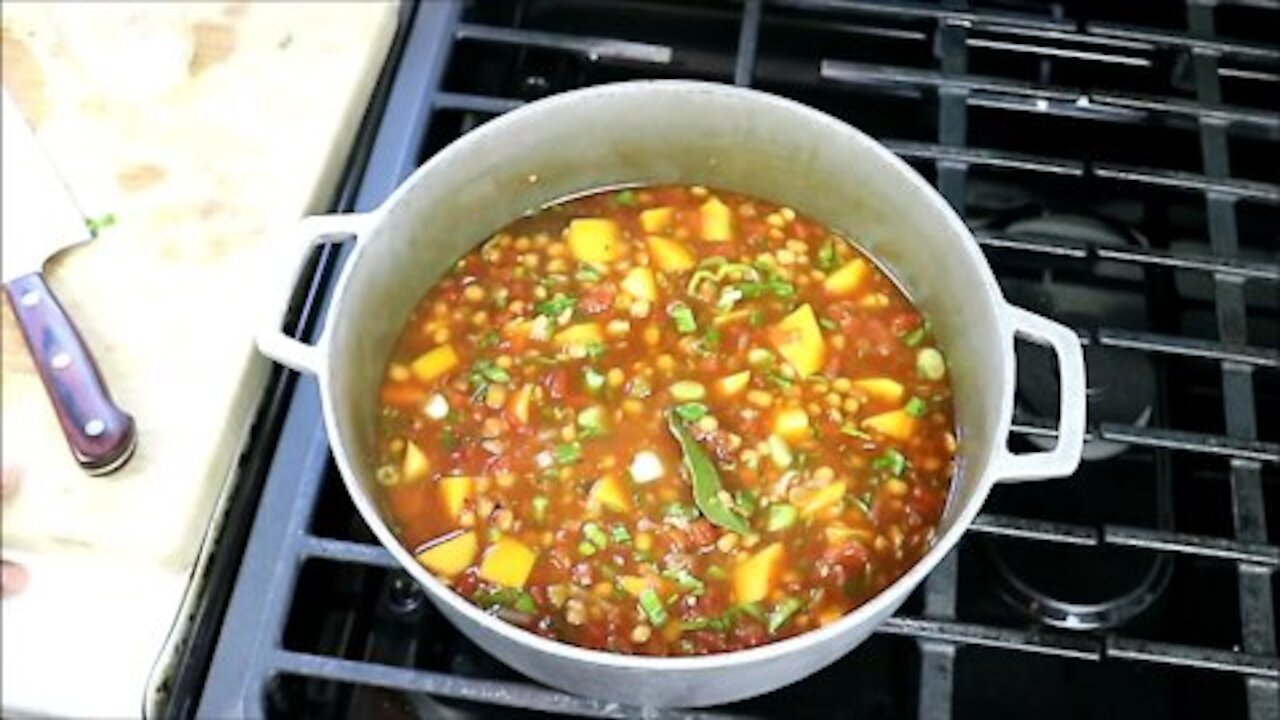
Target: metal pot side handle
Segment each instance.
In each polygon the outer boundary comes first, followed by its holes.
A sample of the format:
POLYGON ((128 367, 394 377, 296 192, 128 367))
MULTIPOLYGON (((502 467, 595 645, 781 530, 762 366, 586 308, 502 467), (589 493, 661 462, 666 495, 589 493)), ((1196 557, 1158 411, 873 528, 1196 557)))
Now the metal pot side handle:
POLYGON ((267 312, 255 334, 255 343, 262 354, 283 365, 297 371, 315 374, 319 365, 320 353, 317 347, 289 336, 281 330, 281 325, 300 276, 312 249, 317 245, 345 236, 354 236, 357 240, 368 225, 368 215, 351 213, 307 216, 301 219, 293 230, 288 242, 281 242, 280 258, 270 263, 271 283, 281 282, 277 294, 267 306, 267 312))
POLYGON ((1073 474, 1079 465, 1082 453, 1086 418, 1086 378, 1082 346, 1076 334, 1067 326, 1011 305, 1005 305, 1003 312, 1003 321, 1011 343, 1017 336, 1050 347, 1055 354, 1059 372, 1060 404, 1056 446, 1051 450, 1028 453, 1014 453, 1007 448, 1008 437, 1004 438, 992 470, 994 477, 1001 481, 1021 481, 1063 477, 1073 474))

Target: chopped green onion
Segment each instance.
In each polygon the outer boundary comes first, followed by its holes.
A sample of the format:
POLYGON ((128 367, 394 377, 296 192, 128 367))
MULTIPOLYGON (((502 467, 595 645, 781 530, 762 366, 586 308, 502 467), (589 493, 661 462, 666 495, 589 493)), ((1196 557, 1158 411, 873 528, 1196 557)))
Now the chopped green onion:
POLYGON ((942 355, 936 348, 927 347, 918 351, 916 359, 916 371, 925 379, 934 381, 941 380, 946 374, 945 362, 942 355))
POLYGON ((697 332, 698 326, 692 310, 686 305, 682 303, 675 303, 669 308, 668 312, 673 321, 678 332, 682 334, 691 334, 697 332))
POLYGON ((679 502, 670 502, 664 509, 664 517, 681 518, 689 520, 696 520, 700 515, 699 511, 694 507, 685 505, 679 502))
POLYGON ((586 345, 584 349, 587 357, 593 360, 598 360, 604 355, 606 348, 604 344, 599 342, 593 342, 586 345))
POLYGON ((497 345, 500 341, 500 336, 498 332, 493 330, 491 330, 482 335, 477 344, 478 347, 482 349, 488 349, 497 345))
POLYGON ((577 549, 580 555, 587 557, 594 555, 597 551, 597 547, 591 543, 585 540, 583 540, 578 544, 577 549))
POLYGON ((900 477, 907 467, 908 463, 904 455, 899 451, 890 447, 872 461, 871 468, 879 470, 889 470, 892 475, 900 477))
POLYGON ((705 584, 686 569, 682 568, 676 571, 668 571, 662 572, 663 576, 673 580, 684 591, 692 595, 701 595, 705 590, 705 584))
POLYGON ((629 207, 635 205, 637 201, 635 191, 628 189, 618 192, 613 199, 616 204, 629 207))
POLYGON ((914 396, 904 405, 904 411, 910 416, 918 418, 923 417, 927 412, 927 403, 922 399, 914 396))
POLYGON ((574 275, 575 279, 582 283, 593 284, 599 282, 602 278, 601 273, 595 268, 589 265, 581 265, 574 275))
POLYGON ((587 522, 582 527, 582 534, 588 541, 599 549, 603 549, 607 547, 609 543, 608 535, 594 522, 587 522))
POLYGON ((594 368, 589 366, 585 366, 583 371, 584 375, 584 381, 588 389, 593 392, 598 391, 604 387, 606 383, 606 376, 594 368))
POLYGON ((761 606, 756 602, 751 602, 747 603, 741 603, 734 608, 758 620, 764 621, 765 617, 765 613, 761 606))
POLYGON ((581 445, 575 441, 571 443, 558 443, 553 448, 553 455, 556 462, 561 465, 567 465, 576 463, 580 461, 582 457, 581 445))
POLYGON ((632 542, 632 537, 625 526, 619 524, 612 527, 610 532, 613 541, 619 544, 626 544, 632 542))
POLYGON ((778 503, 770 506, 768 510, 768 516, 766 524, 766 530, 772 532, 783 530, 793 525, 798 516, 798 510, 792 505, 784 503, 778 503))
POLYGON ((767 630, 771 635, 776 633, 803 605, 802 601, 797 598, 789 597, 779 603, 770 611, 767 621, 767 630))
POLYGON ((681 626, 682 630, 687 631, 710 630, 717 632, 724 632, 730 629, 732 623, 729 618, 717 617, 712 618, 690 618, 682 621, 681 626))
POLYGON ((742 489, 734 494, 735 503, 738 508, 748 515, 754 513, 757 507, 757 496, 756 492, 746 489, 742 489))
POLYGON ((688 402, 674 406, 673 411, 680 419, 686 422, 696 422, 709 414, 709 409, 705 404, 698 402, 688 402))
POLYGON ((96 218, 85 218, 84 222, 91 235, 96 238, 101 231, 116 224, 117 220, 113 213, 107 213, 96 218))
POLYGON ((818 320, 819 325, 823 328, 832 331, 838 330, 839 326, 835 321, 825 317, 820 317, 818 320))
POLYGON ((853 425, 845 422, 839 429, 841 433, 851 437, 867 440, 872 439, 872 436, 867 433, 860 430, 853 425))
POLYGON ((531 615, 537 612, 537 605, 533 597, 526 592, 521 591, 517 596, 513 604, 514 609, 522 613, 531 615))
POLYGON ((651 588, 645 588, 640 594, 638 599, 641 608, 652 624, 656 627, 661 627, 666 623, 668 616, 666 609, 657 593, 651 588))
POLYGON ((901 337, 902 342, 909 347, 914 347, 924 340, 926 332, 926 328, 923 323, 901 337))
POLYGON ((816 258, 816 264, 818 268, 824 271, 829 271, 836 267, 838 260, 835 241, 829 238, 818 250, 816 258))
POLYGON ((549 506, 549 499, 545 496, 539 495, 532 498, 532 508, 535 520, 540 523, 544 521, 547 510, 549 506))

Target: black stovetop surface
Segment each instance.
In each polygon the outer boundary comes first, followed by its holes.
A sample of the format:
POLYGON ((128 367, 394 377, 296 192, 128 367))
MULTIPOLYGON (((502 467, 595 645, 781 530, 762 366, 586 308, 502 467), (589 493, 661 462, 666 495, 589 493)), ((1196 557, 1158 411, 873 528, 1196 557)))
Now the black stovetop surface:
MULTIPOLYGON (((967 538, 882 632, 825 671, 787 689, 708 713, 751 716, 855 717, 1276 717, 1279 713, 1275 615, 1280 449, 1280 52, 1275 42, 1280 6, 1271 0, 1234 3, 984 2, 509 0, 405 6, 399 35, 334 208, 371 209, 423 160, 464 132, 526 101, 575 87, 639 77, 691 77, 757 87, 821 108, 877 136, 932 180, 972 226, 1009 300, 1076 327, 1086 345, 1090 382, 1088 458, 1072 479, 998 487, 967 538)), ((375 543, 346 498, 326 445, 314 381, 279 372, 264 403, 192 632, 172 681, 167 714, 175 716, 441 717, 610 716, 632 712, 535 685, 475 648, 446 623, 375 543)), ((1042 352, 1019 346, 1018 441, 1028 448, 1050 441, 1054 374, 1042 352)), ((337 243, 318 250, 289 320, 298 337, 313 335, 346 248, 337 243)))

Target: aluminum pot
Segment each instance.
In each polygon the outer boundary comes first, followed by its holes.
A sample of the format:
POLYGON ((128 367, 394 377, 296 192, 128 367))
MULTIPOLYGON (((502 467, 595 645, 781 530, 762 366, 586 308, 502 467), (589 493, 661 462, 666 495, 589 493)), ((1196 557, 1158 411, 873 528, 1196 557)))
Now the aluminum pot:
POLYGON ((317 216, 302 220, 282 279, 290 289, 309 250, 317 242, 353 234, 355 244, 339 278, 319 341, 310 346, 280 333, 285 289, 257 340, 261 352, 287 366, 316 376, 333 454, 356 508, 383 544, 451 622, 482 648, 523 674, 572 693, 645 706, 702 706, 747 698, 794 682, 832 663, 868 637, 957 543, 996 482, 1067 476, 1080 460, 1085 418, 1085 380, 1081 345, 1069 328, 1007 304, 971 232, 933 188, 906 164, 867 135, 819 111, 769 94, 715 84, 681 81, 643 81, 607 85, 556 95, 496 118, 448 146, 410 176, 379 208, 364 214, 317 216), (687 183, 735 190, 793 207, 852 239, 879 261, 931 320, 949 362, 959 440, 956 476, 933 548, 895 583, 837 622, 779 642, 735 652, 700 657, 652 658, 590 650, 543 638, 485 613, 439 582, 398 543, 380 506, 373 478, 378 389, 391 349, 413 306, 455 261, 515 217, 565 196, 596 188, 633 183, 687 183), (1007 449, 1015 382, 1014 336, 1049 346, 1056 355, 1060 376, 1060 415, 1055 449, 1019 455, 1007 449))

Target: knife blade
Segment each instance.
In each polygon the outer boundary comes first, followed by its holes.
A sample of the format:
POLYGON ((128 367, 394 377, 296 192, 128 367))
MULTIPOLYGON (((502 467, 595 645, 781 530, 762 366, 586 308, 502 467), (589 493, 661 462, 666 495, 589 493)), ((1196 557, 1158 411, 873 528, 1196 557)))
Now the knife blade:
POLYGON ((75 460, 87 473, 101 476, 126 464, 136 446, 135 420, 113 402, 90 350, 43 277, 45 260, 70 246, 91 240, 93 235, 57 172, 40 147, 30 127, 7 92, 3 93, 1 121, 3 133, 0 161, 2 176, 3 221, 0 225, 0 260, 4 289, 75 460))

